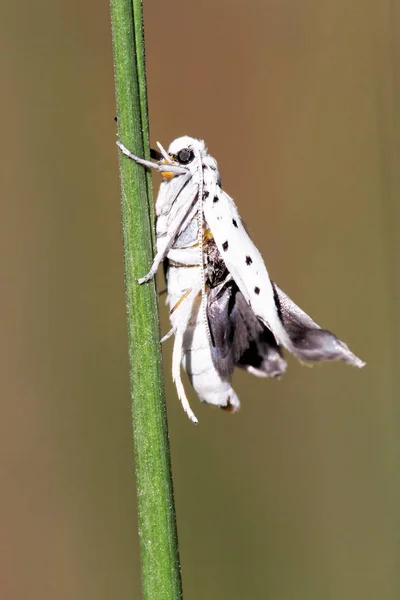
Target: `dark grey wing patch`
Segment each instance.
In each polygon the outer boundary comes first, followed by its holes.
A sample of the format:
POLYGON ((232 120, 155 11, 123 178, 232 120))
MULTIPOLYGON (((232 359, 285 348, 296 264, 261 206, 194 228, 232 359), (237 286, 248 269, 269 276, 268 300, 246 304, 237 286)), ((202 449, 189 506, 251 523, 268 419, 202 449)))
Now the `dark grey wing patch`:
POLYGON ((287 365, 280 348, 277 344, 274 336, 270 330, 263 324, 261 324, 263 329, 259 336, 255 339, 251 340, 248 348, 241 357, 237 366, 245 369, 251 373, 258 376, 279 377, 285 372, 287 365))
POLYGON ((231 378, 234 367, 234 359, 233 340, 238 338, 237 333, 235 336, 234 323, 232 316, 232 312, 235 299, 235 295, 233 290, 234 284, 233 279, 227 284, 224 282, 211 289, 208 294, 207 299, 207 316, 211 340, 211 349, 213 362, 222 379, 227 380, 231 378))
POLYGON ((271 282, 273 286, 275 301, 280 318, 294 346, 294 354, 302 360, 314 361, 327 360, 343 360, 347 363, 361 368, 365 363, 351 352, 346 344, 329 331, 321 328, 302 310, 273 282, 271 282))
POLYGON ((207 303, 207 315, 211 339, 211 347, 213 362, 221 377, 227 380, 231 378, 235 366, 247 369, 254 374, 262 376, 274 376, 281 375, 286 367, 286 363, 282 357, 280 349, 273 335, 257 317, 249 306, 233 279, 228 277, 225 281, 209 291, 207 303))

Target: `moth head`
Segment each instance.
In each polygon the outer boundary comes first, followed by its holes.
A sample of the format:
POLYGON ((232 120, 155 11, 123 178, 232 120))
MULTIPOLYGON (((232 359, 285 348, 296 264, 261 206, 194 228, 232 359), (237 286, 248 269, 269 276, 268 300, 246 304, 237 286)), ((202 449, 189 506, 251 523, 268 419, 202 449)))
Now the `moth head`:
POLYGON ((168 153, 174 161, 180 165, 189 167, 194 162, 196 158, 200 156, 200 158, 207 154, 207 151, 203 140, 198 140, 185 135, 173 141, 169 146, 168 153))
MULTIPOLYGON (((158 144, 162 152, 152 151, 152 157, 157 159, 162 163, 166 165, 170 164, 177 167, 181 167, 184 173, 188 171, 195 171, 198 167, 198 162, 209 155, 203 140, 198 140, 185 135, 173 141, 170 145, 167 152, 158 144)), ((167 169, 162 172, 163 179, 170 180, 178 174, 182 174, 174 170, 168 171, 167 169)))

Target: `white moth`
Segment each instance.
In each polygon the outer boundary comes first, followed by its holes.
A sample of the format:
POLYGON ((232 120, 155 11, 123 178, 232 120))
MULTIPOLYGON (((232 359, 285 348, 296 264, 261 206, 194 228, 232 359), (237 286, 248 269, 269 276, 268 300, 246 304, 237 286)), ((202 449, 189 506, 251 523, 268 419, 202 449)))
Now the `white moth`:
POLYGON ((161 263, 165 264, 169 308, 172 328, 163 340, 174 334, 172 376, 183 407, 191 420, 196 423, 197 419, 191 409, 182 383, 180 368, 182 364, 200 400, 230 411, 237 411, 241 404, 231 385, 232 374, 235 366, 243 368, 257 376, 279 376, 286 370, 286 363, 282 355, 283 347, 302 360, 341 360, 361 368, 365 363, 355 356, 345 344, 328 331, 321 328, 307 315, 271 280, 261 255, 245 230, 233 200, 222 190, 217 163, 209 154, 203 141, 185 136, 172 141, 167 153, 159 143, 160 152, 152 151, 152 156, 157 162, 146 161, 134 155, 118 141, 118 146, 126 156, 144 166, 157 169, 163 177, 156 203, 156 217, 157 251, 150 272, 138 282, 147 282, 155 275, 161 263))

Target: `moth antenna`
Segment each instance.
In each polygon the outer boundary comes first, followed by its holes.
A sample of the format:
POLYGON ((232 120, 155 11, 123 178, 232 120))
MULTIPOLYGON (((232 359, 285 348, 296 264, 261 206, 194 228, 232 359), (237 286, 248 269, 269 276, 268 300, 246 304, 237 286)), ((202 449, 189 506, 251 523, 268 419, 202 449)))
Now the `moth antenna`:
POLYGON ((205 286, 204 256, 203 239, 203 199, 204 177, 202 166, 202 160, 201 155, 198 151, 198 159, 200 164, 199 169, 201 173, 199 180, 198 203, 198 243, 200 258, 201 288, 201 309, 208 339, 211 344, 211 335, 208 322, 207 315, 206 293, 205 286))
POLYGON ((163 147, 160 142, 157 141, 156 143, 159 149, 165 160, 169 163, 171 162, 171 158, 170 157, 163 147))

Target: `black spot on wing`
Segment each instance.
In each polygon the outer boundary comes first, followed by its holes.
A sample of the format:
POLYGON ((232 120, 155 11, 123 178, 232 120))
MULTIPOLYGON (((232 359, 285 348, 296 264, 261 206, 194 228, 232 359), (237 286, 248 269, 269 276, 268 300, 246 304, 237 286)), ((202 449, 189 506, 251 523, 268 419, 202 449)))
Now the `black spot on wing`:
POLYGON ((227 251, 229 246, 228 241, 225 241, 222 245, 223 250, 226 251, 227 251))
POLYGON ((260 291, 260 289, 257 285, 254 289, 255 294, 259 295, 260 291))
POLYGON ((216 195, 215 194, 213 201, 213 203, 217 203, 219 201, 219 197, 216 195))
POLYGON ((245 260, 247 265, 251 265, 253 261, 252 261, 251 257, 247 255, 245 260))
POLYGON ((233 222, 234 227, 238 228, 238 225, 235 219, 232 219, 232 224, 233 222))
POLYGON ((209 191, 205 190, 203 193, 203 197, 204 199, 208 198, 209 194, 209 191))

